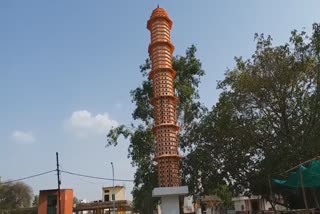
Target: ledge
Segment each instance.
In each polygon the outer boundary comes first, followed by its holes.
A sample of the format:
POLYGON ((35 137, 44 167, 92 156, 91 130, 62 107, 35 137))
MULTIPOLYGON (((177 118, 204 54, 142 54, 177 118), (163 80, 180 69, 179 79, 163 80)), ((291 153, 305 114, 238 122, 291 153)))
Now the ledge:
POLYGON ((179 195, 184 195, 188 194, 188 186, 181 186, 177 187, 160 187, 153 189, 152 194, 153 197, 172 196, 179 195))

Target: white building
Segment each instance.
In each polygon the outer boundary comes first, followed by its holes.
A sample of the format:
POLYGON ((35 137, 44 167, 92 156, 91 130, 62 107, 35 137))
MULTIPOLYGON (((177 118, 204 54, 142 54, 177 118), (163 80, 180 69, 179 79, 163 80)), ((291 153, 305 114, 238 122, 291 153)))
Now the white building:
MULTIPOLYGON (((272 208, 271 204, 267 200, 263 199, 259 196, 251 196, 250 198, 245 196, 239 196, 241 197, 236 197, 232 198, 232 200, 234 204, 235 211, 239 212, 242 211, 265 211, 272 210, 272 208)), ((285 210, 286 208, 282 206, 278 205, 276 205, 276 210, 285 210)))
MULTIPOLYGON (((127 200, 126 199, 125 192, 125 186, 114 186, 115 201, 127 200)), ((103 187, 102 190, 102 201, 105 202, 112 201, 112 196, 113 188, 112 186, 110 187, 103 187)))
POLYGON ((194 200, 192 196, 187 196, 183 198, 185 199, 184 200, 183 211, 185 214, 190 213, 195 213, 194 203, 193 202, 194 200))

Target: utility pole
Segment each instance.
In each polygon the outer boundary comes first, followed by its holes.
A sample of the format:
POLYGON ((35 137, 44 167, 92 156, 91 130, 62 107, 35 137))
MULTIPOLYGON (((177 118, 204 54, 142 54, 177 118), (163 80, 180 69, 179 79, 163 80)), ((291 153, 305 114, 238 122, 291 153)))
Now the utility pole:
POLYGON ((114 181, 114 167, 113 162, 111 162, 112 168, 113 182, 112 196, 113 206, 113 214, 115 214, 115 196, 114 181))
POLYGON ((56 164, 57 168, 56 169, 57 173, 58 189, 58 210, 59 214, 62 214, 61 209, 61 202, 60 191, 60 187, 61 183, 60 176, 59 161, 58 151, 57 153, 56 151, 56 164))

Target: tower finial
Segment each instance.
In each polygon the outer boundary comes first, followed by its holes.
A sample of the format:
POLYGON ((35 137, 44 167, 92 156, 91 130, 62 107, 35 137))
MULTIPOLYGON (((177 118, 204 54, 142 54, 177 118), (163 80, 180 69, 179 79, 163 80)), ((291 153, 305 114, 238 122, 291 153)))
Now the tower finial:
POLYGON ((159 8, 159 4, 158 3, 157 8, 159 8))

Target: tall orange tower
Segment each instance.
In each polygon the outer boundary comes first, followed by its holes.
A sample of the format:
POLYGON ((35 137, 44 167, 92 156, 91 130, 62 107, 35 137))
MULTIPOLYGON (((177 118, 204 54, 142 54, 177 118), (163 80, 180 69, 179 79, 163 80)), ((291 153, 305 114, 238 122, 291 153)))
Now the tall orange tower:
POLYGON ((149 53, 152 63, 152 67, 149 76, 153 83, 153 97, 151 102, 154 107, 154 124, 153 131, 156 145, 155 160, 157 162, 158 180, 159 187, 177 187, 181 185, 179 171, 180 156, 178 152, 178 135, 179 127, 177 124, 176 108, 178 99, 175 95, 174 84, 174 80, 176 73, 172 68, 172 54, 174 50, 174 46, 171 42, 170 33, 173 24, 166 11, 158 6, 152 13, 147 25, 148 30, 151 32, 151 42, 149 46, 149 53))

